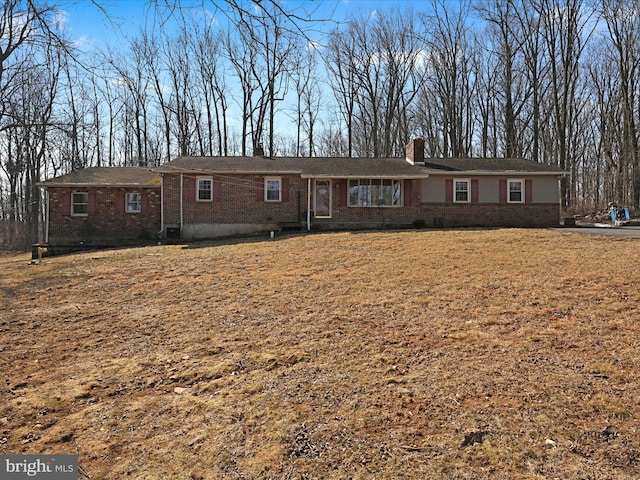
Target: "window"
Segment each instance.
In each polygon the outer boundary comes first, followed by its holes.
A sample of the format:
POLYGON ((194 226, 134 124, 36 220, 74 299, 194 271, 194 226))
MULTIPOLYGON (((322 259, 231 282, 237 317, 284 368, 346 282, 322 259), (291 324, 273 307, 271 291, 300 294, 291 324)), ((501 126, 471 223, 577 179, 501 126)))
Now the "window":
POLYGON ((401 206, 401 181, 393 179, 358 179, 349 181, 349 206, 358 206, 362 207, 371 206, 401 206))
POLYGON ((524 180, 518 179, 510 179, 507 181, 508 185, 508 203, 524 203, 524 180))
POLYGON ((71 202, 71 215, 76 216, 87 216, 88 214, 89 195, 88 192, 73 192, 71 202))
POLYGON ((266 177, 265 180, 265 201, 269 201, 278 202, 282 200, 282 181, 280 177, 266 177))
POLYGON ((470 180, 466 179, 462 180, 458 179, 454 179, 454 203, 466 203, 470 202, 470 180))
POLYGON ((213 198, 212 193, 212 186, 213 186, 211 177, 197 177, 197 189, 196 200, 205 202, 208 201, 212 201, 213 198))
POLYGON ((126 213, 140 213, 142 210, 142 195, 139 193, 126 193, 126 213))

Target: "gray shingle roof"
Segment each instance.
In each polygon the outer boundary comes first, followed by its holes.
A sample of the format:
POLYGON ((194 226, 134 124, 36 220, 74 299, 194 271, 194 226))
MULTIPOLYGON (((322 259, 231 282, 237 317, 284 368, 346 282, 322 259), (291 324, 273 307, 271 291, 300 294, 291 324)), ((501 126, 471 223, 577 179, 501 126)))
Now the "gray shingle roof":
POLYGON ((430 175, 473 174, 487 175, 506 174, 531 174, 558 175, 564 173, 560 168, 518 158, 505 159, 499 158, 472 158, 426 159, 425 164, 412 165, 403 158, 337 158, 315 157, 310 158, 288 157, 269 158, 259 157, 179 157, 172 161, 152 169, 141 167, 93 167, 79 170, 41 182, 37 185, 49 187, 81 187, 97 186, 160 187, 160 173, 213 174, 293 174, 300 175, 304 178, 347 178, 351 177, 370 178, 422 178, 430 175))
POLYGON ((307 158, 289 157, 280 157, 272 159, 261 157, 180 157, 153 170, 163 173, 172 173, 265 174, 298 174, 304 177, 359 177, 363 176, 374 177, 393 177, 418 178, 427 176, 426 168, 409 165, 404 159, 396 158, 338 158, 316 157, 307 158))
POLYGON ((98 186, 143 187, 160 187, 160 175, 144 167, 92 167, 74 171, 39 183, 38 186, 55 187, 83 187, 98 186))
POLYGON ((160 173, 247 174, 299 174, 303 177, 331 177, 335 178, 356 177, 386 177, 419 178, 434 174, 449 172, 488 174, 510 172, 560 175, 564 172, 556 167, 518 158, 506 159, 491 158, 487 159, 471 158, 441 159, 427 159, 425 165, 418 164, 412 165, 403 158, 335 158, 315 157, 309 158, 287 157, 268 158, 260 157, 179 157, 172 161, 158 167, 153 170, 160 173))
POLYGON ((553 174, 561 174, 565 172, 557 167, 519 158, 443 158, 441 159, 425 159, 425 166, 431 170, 434 174, 440 172, 483 172, 487 173, 494 172, 546 173, 553 174))

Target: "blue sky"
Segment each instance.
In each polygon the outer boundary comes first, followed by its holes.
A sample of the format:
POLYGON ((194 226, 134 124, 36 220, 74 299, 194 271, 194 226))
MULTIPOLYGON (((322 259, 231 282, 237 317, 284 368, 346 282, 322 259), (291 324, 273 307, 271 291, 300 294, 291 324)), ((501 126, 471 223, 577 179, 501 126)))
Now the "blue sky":
MULTIPOLYGON (((67 36, 77 44, 81 50, 89 54, 97 50, 104 51, 106 47, 115 51, 126 52, 131 38, 138 36, 142 30, 157 24, 154 17, 156 3, 162 4, 171 0, 58 0, 57 6, 61 9, 67 36)), ((426 11, 431 3, 429 0, 279 0, 282 8, 304 17, 304 11, 314 12, 314 18, 326 19, 331 18, 335 21, 344 21, 353 16, 371 15, 379 11, 388 11, 392 9, 405 10, 411 8, 415 11, 426 11)), ((326 25, 309 24, 309 30, 305 31, 310 39, 322 42, 327 39, 325 33, 335 28, 337 24, 327 23, 326 25), (315 30, 324 30, 323 34, 315 30)), ((181 0, 182 6, 195 5, 197 10, 201 12, 205 9, 212 15, 215 11, 215 2, 226 8, 225 0, 181 0)), ((239 128, 241 122, 239 113, 232 101, 228 119, 230 129, 239 128)), ((285 114, 279 121, 279 133, 293 132, 293 121, 285 114)), ((226 28, 227 19, 222 11, 215 14, 222 28, 226 28)), ((291 99, 281 106, 282 111, 291 110, 295 103, 291 99)), ((328 93, 322 101, 331 101, 328 93)), ((162 27, 170 30, 170 22, 162 27)), ((293 88, 287 95, 293 95, 293 88)))
MULTIPOLYGON (((128 35, 135 35, 147 26, 154 24, 154 4, 158 3, 162 4, 165 0, 62 0, 56 4, 64 13, 65 28, 71 38, 88 48, 101 46, 106 43, 116 48, 128 35)), ((280 5, 285 9, 294 9, 296 13, 311 12, 318 18, 327 18, 331 16, 338 22, 353 15, 366 14, 382 10, 412 8, 416 10, 425 10, 430 2, 422 0, 281 0, 280 5)), ((224 0, 182 0, 182 5, 193 5, 199 9, 204 8, 211 12, 215 12, 215 4, 225 7, 224 0)))

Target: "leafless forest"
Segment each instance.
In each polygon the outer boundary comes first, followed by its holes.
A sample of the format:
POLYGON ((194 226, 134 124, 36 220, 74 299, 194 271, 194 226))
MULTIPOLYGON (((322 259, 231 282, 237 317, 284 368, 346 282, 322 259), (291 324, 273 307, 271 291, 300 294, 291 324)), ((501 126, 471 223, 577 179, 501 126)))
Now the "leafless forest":
MULTIPOLYGON (((245 155, 260 143, 268 156, 400 156, 411 137, 424 137, 428 156, 523 157, 567 169, 561 187, 562 207, 568 211, 596 210, 611 201, 638 206, 640 199, 640 158, 638 144, 640 116, 640 4, 635 0, 480 0, 453 2, 437 0, 418 4, 414 10, 392 8, 372 14, 361 8, 348 18, 334 18, 328 5, 292 8, 277 0, 200 0, 190 3, 162 0, 149 2, 147 19, 135 33, 121 33, 122 42, 88 47, 70 35, 60 11, 43 0, 4 0, 0 16, 0 248, 17 248, 35 240, 42 204, 36 184, 40 180, 86 166, 129 165, 155 166, 179 155, 245 155)), ((96 0, 91 4, 110 20, 109 7, 96 0)))

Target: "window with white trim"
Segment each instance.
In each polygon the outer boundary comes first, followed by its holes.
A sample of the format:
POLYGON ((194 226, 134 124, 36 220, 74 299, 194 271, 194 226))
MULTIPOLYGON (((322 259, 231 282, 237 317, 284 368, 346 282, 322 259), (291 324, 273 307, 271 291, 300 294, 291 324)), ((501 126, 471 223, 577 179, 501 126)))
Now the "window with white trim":
POLYGON ((508 203, 523 203, 525 198, 524 193, 525 183, 523 179, 507 179, 507 195, 508 203))
POLYGON ((265 186, 264 190, 265 192, 265 201, 278 202, 282 201, 282 181, 281 177, 265 177, 265 186))
POLYGON ((71 216, 87 216, 88 214, 89 195, 88 192, 73 192, 71 196, 71 216))
POLYGON ((466 203, 470 202, 470 198, 471 182, 469 179, 454 179, 453 183, 454 189, 454 203, 466 203))
POLYGON ((208 202, 213 200, 212 188, 213 186, 212 177, 197 177, 196 181, 197 187, 196 200, 203 202, 208 202))
POLYGON ((376 206, 402 206, 401 187, 401 180, 393 179, 355 179, 349 181, 349 190, 348 201, 349 206, 367 207, 376 206))
POLYGON ((126 204, 125 208, 127 213, 140 213, 142 210, 142 197, 141 193, 126 193, 126 204))

